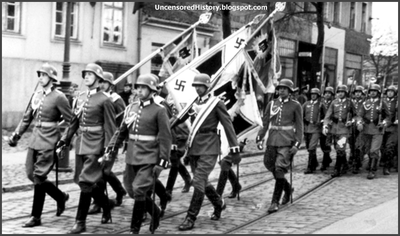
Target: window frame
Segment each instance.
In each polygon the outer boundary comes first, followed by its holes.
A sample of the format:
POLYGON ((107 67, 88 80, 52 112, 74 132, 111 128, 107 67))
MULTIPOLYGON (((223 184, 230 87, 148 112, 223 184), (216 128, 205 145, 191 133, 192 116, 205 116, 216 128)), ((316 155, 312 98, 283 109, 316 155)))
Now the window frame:
MULTIPOLYGON (((126 2, 102 2, 101 19, 101 34, 100 38, 101 42, 101 45, 111 47, 115 47, 124 48, 125 46, 125 36, 126 32, 125 27, 125 19, 126 15, 125 12, 126 6, 126 2), (120 9, 121 13, 122 13, 121 20, 120 43, 115 43, 111 41, 105 41, 104 39, 105 29, 104 31, 105 23, 105 13, 106 7, 112 8, 113 10, 120 9), (114 4, 117 3, 122 3, 122 7, 115 7, 114 4), (108 5, 105 4, 112 3, 112 6, 108 5)), ((114 30, 113 30, 111 31, 110 32, 110 36, 111 38, 114 34, 114 30)), ((113 26, 112 29, 114 26, 114 19, 112 19, 113 26)))
MULTIPOLYGON (((58 40, 63 40, 65 39, 66 17, 67 6, 67 2, 54 2, 53 7, 53 16, 52 27, 53 25, 52 35, 53 39, 58 40), (57 20, 57 3, 61 3, 63 4, 62 13, 62 22, 60 23, 56 22, 57 20), (56 34, 57 29, 57 25, 58 25, 61 24, 61 34, 59 35, 56 34)), ((79 25, 80 7, 79 2, 72 2, 73 6, 71 13, 72 14, 74 19, 71 22, 71 26, 73 30, 71 30, 72 35, 70 35, 70 39, 75 41, 79 40, 79 25)))
POLYGON ((21 27, 22 17, 22 13, 21 15, 22 9, 22 2, 2 2, 2 32, 5 33, 16 34, 21 35, 21 31, 22 25, 21 27), (13 16, 14 22, 14 29, 10 30, 11 29, 7 29, 8 25, 8 19, 10 18, 8 14, 7 15, 7 10, 9 5, 14 5, 15 9, 14 10, 14 18, 13 16), (13 3, 14 4, 9 4, 9 3, 13 3))

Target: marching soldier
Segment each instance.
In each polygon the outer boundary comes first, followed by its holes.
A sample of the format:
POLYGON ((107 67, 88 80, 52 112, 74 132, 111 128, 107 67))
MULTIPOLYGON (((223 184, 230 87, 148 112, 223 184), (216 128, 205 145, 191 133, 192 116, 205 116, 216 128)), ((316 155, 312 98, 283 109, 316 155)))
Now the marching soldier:
MULTIPOLYGON (((320 146, 323 152, 323 158, 322 165, 320 171, 325 171, 329 166, 332 161, 331 157, 330 157, 332 138, 330 131, 331 124, 328 124, 328 133, 321 135, 320 136, 320 146)), ((334 88, 329 86, 330 87, 326 87, 324 93, 324 97, 321 102, 322 107, 321 108, 321 114, 325 115, 329 107, 333 100, 334 95, 334 88)), ((322 120, 325 116, 321 116, 322 120)))
POLYGON ((309 153, 307 170, 303 173, 308 174, 314 173, 318 165, 317 157, 316 152, 317 145, 322 132, 321 121, 321 101, 319 100, 320 94, 320 90, 317 88, 313 88, 311 91, 311 100, 304 103, 302 109, 303 109, 304 131, 304 136, 307 149, 309 153))
POLYGON ((75 114, 68 129, 66 130, 64 135, 57 145, 57 148, 62 148, 69 145, 74 134, 77 133, 75 149, 76 156, 74 181, 78 184, 81 190, 78 206, 75 225, 67 233, 74 234, 86 231, 86 219, 90 205, 91 197, 102 207, 103 211, 101 222, 103 224, 108 223, 111 218, 111 211, 112 205, 108 198, 104 193, 104 189, 97 184, 103 177, 103 168, 98 160, 104 153, 105 148, 116 128, 115 116, 115 109, 109 95, 101 90, 99 86, 101 81, 104 80, 102 68, 98 65, 90 62, 81 73, 85 84, 88 88, 88 90, 79 94, 74 108, 75 114))
MULTIPOLYGON (((356 129, 351 129, 351 134, 349 138, 349 144, 351 152, 349 160, 349 165, 351 165, 353 170, 352 173, 356 175, 359 171, 359 169, 362 165, 362 159, 359 158, 360 156, 356 147, 361 140, 359 136, 360 132, 355 128, 356 129), (352 155, 355 154, 354 156, 352 155)), ((356 86, 355 90, 354 91, 354 97, 352 100, 353 108, 356 110, 352 113, 357 115, 365 99, 363 97, 364 92, 363 91, 364 88, 361 86, 356 86)), ((353 123, 352 126, 353 126, 357 125, 353 123)))
MULTIPOLYGON (((397 156, 397 150, 396 145, 398 145, 398 123, 397 112, 398 106, 397 91, 396 86, 392 85, 387 88, 387 97, 384 101, 391 115, 390 122, 389 122, 384 134, 383 139, 381 151, 381 161, 384 165, 383 170, 383 175, 390 175, 390 169, 392 166, 394 161, 394 157, 397 156)), ((397 164, 395 167, 397 170, 397 164)))
POLYGON ((214 187, 208 182, 208 177, 217 162, 217 157, 220 151, 219 138, 217 131, 218 122, 221 122, 227 136, 228 141, 233 164, 238 164, 241 159, 239 152, 239 147, 234 129, 230 117, 224 104, 220 99, 206 92, 210 86, 210 77, 206 74, 199 74, 194 77, 193 85, 199 97, 195 101, 193 108, 189 115, 191 116, 193 126, 188 140, 187 149, 187 153, 190 157, 189 159, 193 174, 193 184, 194 190, 188 211, 184 221, 179 227, 179 230, 189 230, 193 228, 198 214, 199 214, 205 194, 214 207, 214 211, 210 220, 219 220, 222 212, 226 207, 224 200, 216 191, 214 187))
POLYGON ((258 133, 256 140, 258 146, 262 146, 263 139, 268 129, 269 129, 269 134, 267 142, 267 148, 264 155, 264 164, 268 170, 272 172, 275 179, 275 185, 271 203, 268 212, 271 213, 278 211, 280 199, 284 190, 284 194, 281 205, 287 204, 290 200, 291 195, 294 190, 285 177, 285 173, 287 173, 294 156, 297 152, 302 141, 303 122, 302 109, 300 103, 289 98, 289 93, 293 93, 293 82, 289 79, 281 79, 276 89, 279 91, 279 98, 268 103, 265 114, 263 118, 263 127, 258 133))
POLYGON ((361 133, 362 137, 362 141, 358 147, 357 146, 359 156, 357 158, 361 159, 364 155, 364 151, 368 152, 369 158, 368 166, 369 172, 367 178, 371 179, 375 178, 375 172, 377 169, 377 165, 379 157, 379 151, 382 144, 383 134, 383 128, 388 124, 389 118, 389 113, 388 108, 386 103, 381 103, 380 100, 381 87, 377 84, 372 84, 368 91, 369 95, 369 99, 365 100, 362 106, 359 111, 357 119, 357 128, 361 133), (381 116, 381 120, 378 118, 381 116))
MULTIPOLYGON (((185 183, 183 188, 181 191, 183 194, 189 192, 191 185, 192 180, 190 174, 187 169, 182 163, 179 159, 185 154, 185 145, 188 138, 189 129, 185 123, 182 123, 172 128, 172 133, 174 137, 173 140, 173 144, 171 148, 171 167, 167 181, 166 188, 167 192, 171 195, 173 190, 178 173, 180 174, 185 183)), ((178 113, 172 102, 170 105, 172 109, 172 116, 175 117, 178 113)))
MULTIPOLYGON (((114 105, 116 116, 116 124, 118 128, 122 121, 125 108, 125 103, 119 95, 113 91, 114 83, 113 85, 114 77, 110 72, 104 72, 103 75, 104 79, 101 84, 101 90, 109 95, 114 105)), ((113 189, 116 194, 115 206, 119 206, 122 204, 123 198, 127 193, 123 187, 122 184, 116 176, 112 171, 112 168, 114 164, 114 160, 107 162, 107 164, 104 168, 104 176, 103 180, 98 183, 99 186, 105 190, 106 185, 107 181, 113 189)), ((95 200, 92 206, 89 210, 88 214, 95 214, 101 212, 101 208, 99 204, 95 200)))
POLYGON ((125 111, 124 120, 108 145, 110 154, 115 151, 114 147, 119 147, 127 136, 129 138, 126 155, 126 166, 124 174, 124 185, 130 197, 135 199, 132 213, 130 234, 139 234, 144 215, 147 211, 153 217, 153 222, 150 226, 150 231, 157 229, 159 225, 160 214, 160 210, 148 194, 162 170, 168 167, 171 145, 171 135, 168 116, 165 108, 154 100, 154 95, 157 91, 156 87, 157 83, 156 78, 150 74, 139 75, 135 85, 138 92, 139 100, 127 106, 125 111))
POLYGON ((338 177, 341 175, 346 173, 348 167, 346 155, 346 146, 350 131, 349 127, 352 123, 353 113, 354 110, 350 99, 346 98, 348 91, 346 85, 338 85, 336 93, 337 98, 332 102, 328 109, 324 119, 323 133, 326 135, 328 132, 328 124, 332 123, 331 133, 335 148, 337 153, 334 174, 333 172, 332 177, 338 177))
POLYGON ((61 135, 58 123, 62 117, 66 123, 69 123, 72 115, 70 106, 68 100, 65 95, 54 87, 52 83, 57 83, 57 70, 51 65, 45 62, 37 72, 42 90, 35 92, 27 109, 25 112, 22 120, 10 138, 8 142, 10 146, 15 147, 18 141, 30 125, 33 120, 35 120, 35 126, 33 129, 31 141, 30 140, 26 161, 26 172, 28 179, 34 183, 34 189, 33 204, 31 214, 31 218, 22 227, 33 227, 41 225, 41 216, 45 200, 46 193, 52 197, 57 203, 57 209, 56 216, 60 216, 65 209, 65 204, 69 197, 67 193, 63 192, 47 179, 47 176, 54 166, 55 161, 55 146, 61 135))

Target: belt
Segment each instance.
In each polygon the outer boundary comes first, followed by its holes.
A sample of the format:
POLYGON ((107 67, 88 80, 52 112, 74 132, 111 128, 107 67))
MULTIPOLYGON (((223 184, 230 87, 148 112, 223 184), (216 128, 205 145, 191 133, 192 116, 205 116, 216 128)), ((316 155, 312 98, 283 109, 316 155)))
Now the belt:
POLYGON ((152 135, 145 135, 133 134, 129 134, 129 139, 133 140, 134 141, 154 141, 158 138, 156 136, 152 135))
POLYGON ((292 126, 274 126, 274 125, 269 128, 272 130, 292 130, 295 128, 292 126))
POLYGON ((103 129, 103 127, 101 126, 80 126, 79 129, 83 132, 89 132, 102 131, 103 129))
POLYGON ((217 129, 200 129, 199 128, 198 133, 217 133, 217 129))
POLYGON ((57 122, 44 122, 38 121, 40 122, 37 122, 35 126, 38 127, 52 127, 57 126, 57 122))

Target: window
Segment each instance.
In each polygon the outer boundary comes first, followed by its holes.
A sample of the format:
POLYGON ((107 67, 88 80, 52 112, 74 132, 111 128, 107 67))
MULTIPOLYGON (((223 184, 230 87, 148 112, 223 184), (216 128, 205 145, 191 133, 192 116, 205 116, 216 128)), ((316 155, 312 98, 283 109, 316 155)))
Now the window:
POLYGON ((121 45, 122 47, 123 41, 123 16, 124 2, 104 2, 103 5, 103 42, 107 44, 121 45))
MULTIPOLYGON (((55 5, 55 31, 54 33, 55 37, 65 38, 66 28, 66 18, 68 2, 56 2, 55 5)), ((70 31, 70 38, 73 39, 77 39, 78 29, 78 3, 76 3, 72 2, 71 10, 70 31)))
POLYGON ((279 49, 280 61, 282 68, 282 73, 281 77, 289 78, 293 80, 294 74, 294 58, 296 55, 295 48, 296 46, 295 41, 287 39, 282 38, 278 41, 279 43, 279 49))
POLYGON ((355 27, 355 2, 351 2, 350 15, 350 25, 349 27, 350 29, 354 29, 355 27))
POLYGON ((340 2, 334 2, 334 18, 333 20, 335 23, 339 23, 340 21, 340 2))
MULTIPOLYGON (((163 61, 163 60, 160 54, 158 54, 152 58, 151 61, 151 73, 158 75, 162 67, 163 61)), ((165 45, 164 44, 156 43, 152 43, 152 52, 156 51, 157 50, 161 47, 165 45)))
POLYGON ((21 25, 20 27, 21 17, 21 2, 2 2, 2 31, 10 32, 15 33, 21 33, 20 31, 21 25))
POLYGON ((367 5, 366 3, 362 3, 362 19, 361 32, 366 32, 366 24, 367 20, 366 18, 367 5))

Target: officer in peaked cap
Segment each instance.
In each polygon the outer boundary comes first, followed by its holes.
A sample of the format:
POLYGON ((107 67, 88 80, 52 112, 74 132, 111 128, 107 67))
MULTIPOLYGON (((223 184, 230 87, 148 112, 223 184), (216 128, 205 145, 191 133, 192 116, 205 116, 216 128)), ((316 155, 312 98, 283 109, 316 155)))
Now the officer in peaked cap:
MULTIPOLYGON (((109 72, 103 72, 104 81, 103 79, 100 86, 103 92, 107 93, 110 97, 111 101, 113 102, 116 114, 116 124, 118 128, 123 119, 123 115, 125 108, 125 103, 119 95, 113 91, 114 86, 113 82, 115 77, 109 72)), ((104 168, 104 174, 102 184, 100 185, 102 188, 106 188, 106 182, 108 182, 113 189, 116 194, 115 205, 120 206, 123 200, 123 196, 126 195, 126 192, 122 185, 122 184, 116 176, 112 171, 112 166, 113 168, 115 157, 111 161, 107 162, 104 168)), ((88 214, 93 214, 100 213, 101 209, 100 204, 96 202, 95 198, 93 204, 89 210, 88 214)))
POLYGON ((321 118, 323 118, 323 113, 321 116, 322 105, 320 99, 320 90, 317 88, 312 88, 310 93, 312 99, 304 103, 302 107, 303 111, 304 129, 304 136, 307 149, 309 153, 307 170, 303 173, 308 174, 314 173, 318 165, 317 157, 316 152, 317 145, 322 131, 321 118))
POLYGON ((100 84, 104 79, 103 70, 99 65, 90 62, 81 73, 88 90, 80 93, 73 107, 75 116, 56 147, 60 148, 69 145, 74 134, 77 134, 75 149, 76 156, 74 180, 79 186, 81 190, 76 217, 76 221, 74 225, 68 232, 70 234, 80 233, 86 231, 86 220, 92 196, 103 209, 103 213, 101 221, 102 224, 108 223, 111 218, 111 210, 113 204, 104 193, 103 168, 99 160, 105 152, 105 148, 116 129, 115 110, 109 94, 101 91, 100 84))
POLYGON ((224 128, 230 148, 230 160, 231 164, 238 164, 241 159, 239 153, 239 146, 233 126, 230 117, 224 104, 219 98, 213 96, 207 92, 210 85, 210 77, 206 74, 202 73, 195 76, 192 85, 194 86, 198 96, 189 115, 191 119, 193 128, 189 135, 187 147, 187 155, 189 155, 190 165, 194 174, 193 179, 193 184, 194 190, 186 217, 178 229, 183 231, 192 229, 199 214, 205 195, 210 201, 215 209, 210 220, 219 220, 222 212, 226 207, 224 200, 216 191, 214 187, 208 182, 208 178, 215 166, 220 149, 218 132, 217 128, 219 121, 224 128), (206 117, 201 121, 200 117, 206 117))
POLYGON ((389 110, 386 103, 382 102, 382 108, 380 105, 380 99, 381 87, 377 84, 372 84, 368 90, 369 98, 363 102, 363 104, 359 111, 357 119, 357 128, 361 133, 363 142, 357 147, 359 156, 357 158, 361 159, 365 155, 364 151, 368 153, 369 158, 368 167, 369 172, 367 178, 371 179, 375 178, 375 172, 377 169, 377 165, 379 157, 379 152, 382 144, 383 134, 383 128, 387 126, 390 121, 390 115, 389 110), (382 119, 380 121, 380 114, 382 119))
POLYGON ((339 85, 336 91, 337 97, 330 105, 326 113, 324 120, 323 132, 325 135, 329 132, 328 129, 328 124, 333 124, 330 131, 333 140, 337 155, 335 167, 332 177, 338 177, 343 174, 347 173, 348 167, 349 169, 346 154, 346 146, 350 132, 351 121, 354 115, 354 111, 353 106, 351 100, 347 98, 348 90, 346 85, 339 85))
POLYGON ((168 116, 165 108, 154 101, 154 95, 157 91, 157 80, 152 74, 143 74, 138 77, 135 86, 138 92, 139 100, 126 107, 124 119, 119 130, 114 135, 108 146, 110 151, 114 151, 114 147, 119 147, 128 135, 129 139, 126 155, 126 168, 124 174, 124 185, 130 197, 135 199, 133 207, 130 229, 132 234, 138 234, 140 230, 143 220, 143 216, 147 212, 152 215, 153 220, 150 226, 150 232, 158 228, 161 211, 148 194, 161 171, 168 167, 171 145, 171 134, 168 116))
POLYGON ((380 162, 382 162, 383 166, 383 175, 390 175, 390 168, 394 167, 397 171, 396 159, 398 155, 397 151, 398 139, 398 123, 397 112, 398 106, 397 89, 394 85, 390 85, 387 89, 387 95, 384 101, 391 115, 390 120, 385 130, 381 147, 381 158, 380 162))
POLYGON ((275 185, 271 203, 268 212, 270 213, 278 211, 279 207, 279 203, 283 190, 284 194, 281 205, 286 205, 290 200, 291 194, 294 190, 285 177, 285 173, 287 173, 293 157, 297 152, 302 141, 303 122, 302 109, 300 103, 291 99, 289 93, 293 93, 293 82, 289 79, 280 79, 277 89, 279 92, 279 98, 268 103, 265 114, 263 118, 263 127, 258 133, 256 140, 258 146, 262 146, 264 137, 268 129, 270 130, 267 142, 267 148, 264 155, 264 164, 268 170, 272 172, 275 179, 275 185))
POLYGON ((45 200, 46 193, 52 197, 57 203, 57 207, 56 216, 60 216, 63 212, 65 208, 65 204, 69 197, 67 193, 63 192, 47 179, 47 176, 52 169, 55 162, 55 146, 61 135, 58 125, 58 121, 62 118, 68 124, 72 116, 71 108, 65 95, 52 85, 57 82, 57 70, 51 65, 45 62, 37 72, 42 89, 34 94, 22 120, 12 135, 9 139, 9 145, 15 147, 18 141, 30 125, 33 120, 35 120, 35 126, 34 126, 26 160, 26 172, 28 177, 34 184, 34 189, 33 204, 31 214, 31 218, 22 227, 32 227, 41 225, 41 216, 45 200))

